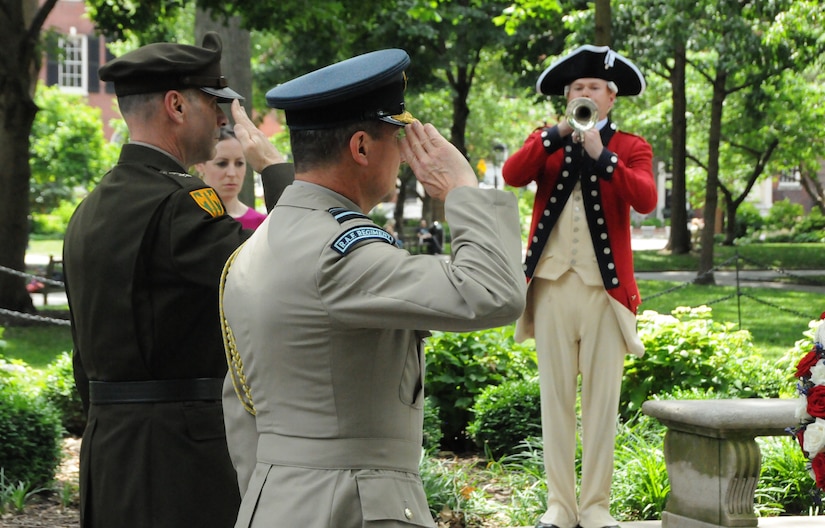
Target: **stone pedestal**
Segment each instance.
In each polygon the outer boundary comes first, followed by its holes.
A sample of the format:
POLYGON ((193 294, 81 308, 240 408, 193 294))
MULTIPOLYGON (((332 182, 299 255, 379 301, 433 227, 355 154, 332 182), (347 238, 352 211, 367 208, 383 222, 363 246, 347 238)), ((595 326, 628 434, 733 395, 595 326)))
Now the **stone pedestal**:
POLYGON ((662 528, 691 528, 754 527, 758 524, 753 505, 761 464, 761 453, 755 438, 759 436, 773 436, 787 434, 785 429, 796 424, 795 413, 796 401, 776 399, 744 399, 740 400, 691 400, 647 401, 643 406, 643 413, 656 418, 668 428, 664 443, 665 458, 671 490, 662 519, 662 528))

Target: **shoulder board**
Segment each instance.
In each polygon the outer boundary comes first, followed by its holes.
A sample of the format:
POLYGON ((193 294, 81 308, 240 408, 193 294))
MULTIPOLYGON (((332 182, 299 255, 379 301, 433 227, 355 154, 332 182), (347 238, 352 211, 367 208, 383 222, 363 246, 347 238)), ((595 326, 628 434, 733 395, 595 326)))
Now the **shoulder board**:
POLYGON ((209 187, 206 187, 188 192, 190 196, 200 208, 207 212, 211 217, 215 218, 225 214, 225 210, 222 202, 213 188, 209 187))
POLYGON ((377 226, 373 225, 360 225, 349 228, 337 237, 332 244, 331 248, 340 254, 345 255, 357 246, 360 242, 367 241, 382 241, 395 246, 395 241, 394 237, 384 230, 377 226))
POLYGON ((161 170, 160 173, 169 176, 173 176, 185 178, 192 178, 193 176, 187 173, 172 171, 161 170))
POLYGON ((346 221, 353 219, 362 219, 371 220, 367 215, 354 211, 339 207, 329 208, 328 212, 341 224, 342 224, 346 221))

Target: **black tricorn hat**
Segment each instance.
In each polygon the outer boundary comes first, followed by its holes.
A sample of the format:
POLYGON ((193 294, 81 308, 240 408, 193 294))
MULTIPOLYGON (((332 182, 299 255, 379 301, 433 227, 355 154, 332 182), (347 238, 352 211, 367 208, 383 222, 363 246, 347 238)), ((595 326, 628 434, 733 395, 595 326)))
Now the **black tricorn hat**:
POLYGON ((376 119, 403 127, 414 120, 413 116, 405 111, 404 94, 406 83, 405 69, 411 63, 408 54, 402 49, 384 49, 357 56, 316 70, 277 86, 266 92, 267 106, 284 110, 288 127, 295 130, 331 128, 351 123, 376 119))
POLYGON ((583 45, 564 57, 556 61, 543 71, 538 80, 536 86, 537 91, 545 95, 564 95, 564 88, 577 79, 586 78, 596 78, 614 82, 618 89, 617 95, 640 95, 646 87, 644 77, 638 68, 631 62, 606 46, 583 45))
POLYGON ((220 65, 222 45, 219 35, 213 31, 204 36, 202 47, 173 43, 154 43, 143 46, 105 64, 99 70, 99 76, 102 81, 114 82, 117 97, 145 93, 161 92, 174 89, 197 88, 218 98, 219 102, 228 102, 234 99, 244 99, 241 95, 228 87, 228 82, 222 74, 220 65))

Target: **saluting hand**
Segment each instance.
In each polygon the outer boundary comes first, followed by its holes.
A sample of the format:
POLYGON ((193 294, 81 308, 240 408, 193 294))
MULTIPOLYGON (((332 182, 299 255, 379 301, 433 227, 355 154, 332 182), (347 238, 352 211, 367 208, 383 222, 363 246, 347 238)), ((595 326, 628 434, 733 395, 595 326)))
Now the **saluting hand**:
POLYGON ((235 122, 234 129, 235 134, 242 146, 247 161, 252 168, 259 173, 265 168, 271 165, 285 162, 285 158, 269 140, 262 131, 257 128, 247 115, 244 109, 237 100, 233 100, 231 104, 232 115, 235 122))
POLYGON ((478 180, 475 173, 467 160, 458 149, 443 137, 432 124, 423 125, 417 120, 405 127, 405 136, 400 143, 401 151, 404 159, 426 191, 432 197, 443 201, 452 189, 462 186, 478 187, 478 180))

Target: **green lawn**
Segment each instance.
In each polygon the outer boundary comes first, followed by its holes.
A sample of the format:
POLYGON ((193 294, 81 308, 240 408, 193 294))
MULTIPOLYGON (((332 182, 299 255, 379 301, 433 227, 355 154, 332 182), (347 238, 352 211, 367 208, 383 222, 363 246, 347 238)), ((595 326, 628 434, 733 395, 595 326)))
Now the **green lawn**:
POLYGON ((809 321, 817 319, 825 308, 825 298, 822 294, 766 288, 741 288, 739 296, 734 286, 705 286, 692 284, 664 293, 683 284, 663 281, 639 280, 639 286, 642 297, 641 310, 652 310, 666 315, 679 306, 697 307, 704 305, 710 306, 714 320, 735 323, 737 328, 748 330, 752 335, 754 343, 764 357, 777 359, 787 352, 808 328, 809 321))
POLYGON ((56 257, 62 257, 63 239, 30 239, 28 248, 26 252, 45 255, 53 255, 56 257))
POLYGON ((6 348, 0 348, 0 355, 8 359, 21 359, 34 368, 42 369, 50 363, 62 352, 66 351, 71 352, 73 347, 70 326, 51 325, 49 326, 12 326, 6 327, 0 339, 6 342, 6 348))
MULTIPOLYGON (((737 298, 735 287, 692 285, 681 287, 682 283, 642 280, 639 284, 643 300, 641 309, 667 313, 680 306, 711 305, 715 320, 732 322, 751 332, 754 342, 766 357, 779 357, 792 347, 806 329, 809 321, 818 317, 825 308, 825 295, 768 288, 743 288, 737 298)), ((825 244, 758 244, 745 246, 715 248, 715 261, 718 265, 738 254, 743 257, 740 261, 742 269, 762 268, 786 270, 823 269, 822 275, 808 279, 817 284, 825 284, 825 244)), ((5 357, 22 359, 36 367, 44 367, 60 352, 72 349, 70 330, 65 326, 7 327, 3 338, 8 344, 0 353, 5 357)), ((638 251, 633 253, 637 271, 697 270, 698 254, 672 256, 665 251, 638 251)), ((29 251, 38 253, 59 255, 62 250, 62 240, 32 240, 29 251)), ((778 275, 776 280, 791 281, 795 279, 778 275)), ((723 269, 736 269, 732 262, 723 269)), ((49 306, 50 309, 66 309, 66 307, 49 306)))
MULTIPOLYGON (((38 368, 43 368, 51 362, 63 351, 71 351, 73 347, 70 327, 59 325, 37 325, 35 326, 10 326, 6 327, 0 339, 6 343, 5 348, 0 347, 0 356, 10 359, 21 359, 33 367, 38 368)), ((63 239, 44 239, 32 238, 29 242, 27 252, 44 255, 62 256, 63 239)), ((47 310, 68 310, 66 305, 50 305, 47 310)))
MULTIPOLYGON (((825 244, 821 243, 788 244, 767 243, 738 246, 715 246, 714 251, 714 265, 728 270, 735 269, 738 259, 741 269, 751 269, 822 270, 825 276, 825 244)), ((698 270, 699 254, 695 253, 684 255, 672 255, 667 251, 647 250, 643 251, 634 251, 634 260, 635 270, 640 272, 655 271, 683 270, 694 271, 698 270)))
MULTIPOLYGON (((780 357, 802 337, 809 321, 818 318, 825 308, 825 297, 821 294, 765 288, 741 288, 738 296, 735 286, 707 286, 691 285, 661 294, 682 285, 681 283, 640 280, 639 285, 643 301, 640 309, 668 313, 678 306, 695 307, 708 304, 712 309, 714 320, 732 322, 751 332, 754 342, 766 357, 780 357)), ((729 247, 719 246, 714 247, 714 265, 723 270, 735 270, 738 261, 740 269, 764 269, 776 271, 776 282, 825 285, 825 243, 788 244, 772 243, 729 247), (822 270, 821 274, 802 278, 794 277, 793 270, 822 270), (780 271, 787 271, 789 275, 782 275, 780 271)), ((688 255, 670 255, 668 251, 634 251, 635 271, 698 270, 699 255, 692 253, 688 255)))

